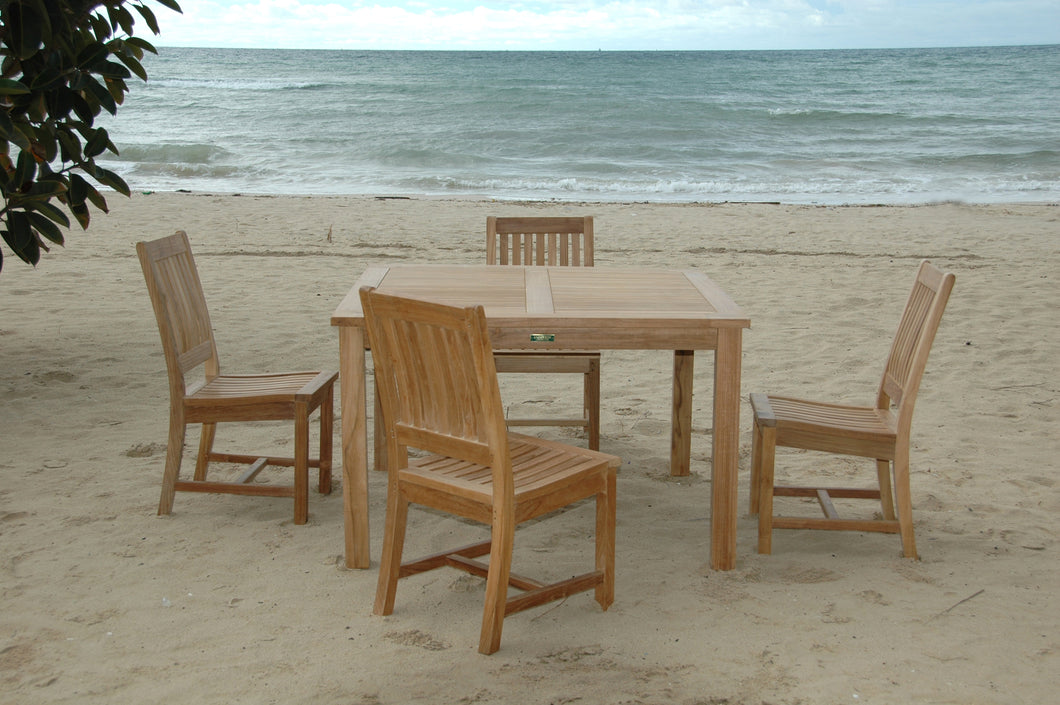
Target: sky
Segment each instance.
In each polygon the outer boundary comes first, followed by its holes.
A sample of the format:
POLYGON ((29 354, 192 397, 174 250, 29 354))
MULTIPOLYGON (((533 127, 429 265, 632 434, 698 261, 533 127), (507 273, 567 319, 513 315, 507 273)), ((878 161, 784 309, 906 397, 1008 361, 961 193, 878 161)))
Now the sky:
POLYGON ((178 0, 184 13, 179 15, 157 4, 154 8, 162 33, 151 41, 158 46, 273 48, 501 50, 733 50, 875 48, 1060 44, 1060 0, 656 0, 497 2, 492 0, 425 2, 380 2, 349 0, 178 0))

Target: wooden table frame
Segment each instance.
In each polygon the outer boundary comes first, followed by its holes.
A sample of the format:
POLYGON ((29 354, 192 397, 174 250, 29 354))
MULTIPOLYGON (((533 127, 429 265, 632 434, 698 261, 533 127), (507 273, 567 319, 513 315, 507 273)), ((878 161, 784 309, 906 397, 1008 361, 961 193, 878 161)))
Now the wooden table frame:
POLYGON ((701 272, 639 268, 491 267, 487 265, 393 265, 369 267, 333 313, 331 323, 339 332, 344 517, 346 565, 351 568, 370 567, 369 543, 366 382, 364 320, 357 291, 364 286, 376 286, 382 291, 456 305, 484 304, 492 343, 496 348, 538 350, 559 349, 674 350, 671 456, 671 474, 679 476, 690 472, 693 363, 695 350, 715 350, 712 462, 711 568, 724 571, 735 567, 742 330, 751 323, 722 289, 701 272))

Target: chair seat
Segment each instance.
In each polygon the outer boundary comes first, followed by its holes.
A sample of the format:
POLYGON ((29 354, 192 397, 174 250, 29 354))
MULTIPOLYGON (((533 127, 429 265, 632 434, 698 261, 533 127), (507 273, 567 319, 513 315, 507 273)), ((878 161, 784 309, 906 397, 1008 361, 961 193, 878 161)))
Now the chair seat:
POLYGON ((812 529, 900 533, 904 557, 917 558, 912 515, 912 499, 909 480, 910 430, 914 405, 929 353, 956 276, 945 273, 925 260, 921 262, 894 337, 873 406, 854 406, 755 393, 750 396, 753 415, 750 512, 758 515, 758 553, 770 554, 773 529, 812 529), (872 459, 876 460, 876 488, 851 487, 793 486, 777 483, 774 465, 778 446, 872 459), (816 497, 825 517, 821 518, 774 516, 773 498, 778 497, 816 497), (841 519, 831 498, 864 499, 879 502, 881 518, 841 519))
POLYGON ((262 402, 296 400, 308 401, 326 387, 327 381, 337 379, 337 372, 312 372, 253 375, 222 375, 214 378, 196 390, 186 398, 189 405, 198 405, 239 404, 251 399, 262 402), (323 375, 323 380, 317 380, 323 375))
POLYGON ((169 379, 170 419, 166 460, 158 511, 160 515, 170 514, 176 491, 207 492, 294 498, 294 524, 305 524, 308 516, 308 467, 319 468, 319 490, 324 495, 331 491, 333 391, 338 372, 302 372, 247 375, 222 375, 219 357, 204 293, 186 232, 178 231, 171 236, 135 245, 159 329, 169 379), (213 447, 217 424, 226 422, 294 421, 293 457, 215 451, 213 447), (179 479, 188 424, 202 424, 193 480, 179 479), (253 482, 262 469, 268 465, 294 467, 294 486, 265 485, 253 482), (216 461, 250 466, 235 482, 207 480, 210 463, 216 461), (309 458, 309 416, 318 410, 320 423, 319 457, 309 458))
POLYGON ((508 431, 484 308, 480 305, 462 307, 383 294, 369 287, 359 290, 374 362, 385 444, 388 476, 386 518, 374 613, 385 617, 393 612, 398 581, 440 567, 452 567, 486 579, 479 653, 492 654, 499 648, 504 618, 524 610, 589 590, 604 611, 614 600, 615 523, 618 457, 508 431), (548 583, 512 572, 516 527, 523 522, 591 498, 595 505, 595 545, 593 570, 548 583), (409 507, 417 504, 489 526, 489 539, 406 562, 403 556, 409 507), (509 587, 522 593, 509 598, 509 587), (489 554, 488 562, 473 560, 489 554))
POLYGON ((305 404, 309 414, 323 403, 339 374, 334 371, 253 375, 220 375, 209 381, 184 398, 187 422, 277 420, 293 419, 295 404, 305 404))
MULTIPOLYGON (((508 433, 509 446, 512 462, 517 523, 566 505, 578 497, 577 488, 582 487, 581 496, 590 496, 599 491, 599 481, 607 467, 617 467, 620 460, 615 456, 516 433, 508 433), (557 486, 567 486, 571 492, 557 494, 557 486)), ((409 467, 399 471, 400 480, 407 485, 419 486, 424 491, 415 501, 430 505, 430 491, 444 492, 444 508, 452 508, 451 496, 456 493, 467 503, 466 516, 489 523, 493 501, 492 470, 489 466, 438 455, 428 455, 410 460, 409 467)))
POLYGON ((883 459, 893 459, 895 442, 897 437, 896 418, 890 411, 871 407, 845 405, 756 393, 750 397, 756 423, 776 429, 778 444, 789 447, 836 452, 883 459))

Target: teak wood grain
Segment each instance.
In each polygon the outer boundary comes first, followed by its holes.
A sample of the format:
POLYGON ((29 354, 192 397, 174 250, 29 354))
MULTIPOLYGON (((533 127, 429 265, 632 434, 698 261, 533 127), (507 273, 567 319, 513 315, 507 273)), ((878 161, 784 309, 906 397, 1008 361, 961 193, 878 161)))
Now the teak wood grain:
POLYGON ((457 306, 483 305, 493 347, 539 350, 560 349, 673 350, 675 391, 672 410, 671 474, 686 475, 690 472, 693 363, 695 350, 714 350, 713 434, 712 453, 711 567, 725 571, 735 566, 737 504, 736 500, 742 332, 751 322, 717 284, 700 271, 635 268, 490 266, 486 265, 396 265, 369 267, 332 314, 331 322, 339 334, 346 541, 346 560, 348 567, 367 568, 370 564, 367 491, 367 427, 365 403, 365 322, 358 291, 364 286, 376 286, 381 292, 457 306), (555 335, 554 341, 531 338, 540 332, 555 335))
POLYGON ((920 265, 891 346, 873 406, 855 406, 755 393, 750 398, 754 417, 750 498, 751 514, 758 514, 758 552, 771 554, 773 529, 818 529, 900 533, 904 557, 917 558, 909 477, 910 436, 915 402, 931 348, 956 277, 923 260, 920 265), (775 485, 775 450, 779 446, 876 459, 875 488, 803 487, 775 485), (774 516, 774 496, 816 497, 824 517, 774 516), (832 498, 867 499, 879 501, 882 519, 846 519, 839 516, 832 498))
MULTIPOLYGON (((592 216, 572 217, 506 217, 488 216, 486 232, 486 264, 506 265, 567 266, 571 267, 594 266, 594 222, 592 216)), ((598 450, 600 441, 600 401, 601 355, 598 350, 564 350, 550 351, 494 350, 497 373, 542 374, 580 374, 582 378, 582 414, 575 418, 507 417, 508 426, 573 426, 585 429, 589 449, 598 450)), ((547 273, 541 270, 527 271, 528 282, 527 293, 534 298, 527 301, 528 310, 551 312, 552 308, 547 273)))
POLYGON ((482 306, 457 307, 387 295, 366 287, 361 293, 383 412, 388 479, 386 524, 374 613, 385 616, 393 611, 399 579, 447 565, 487 578, 479 651, 487 655, 499 649, 504 616, 591 588, 605 611, 614 599, 615 514, 616 472, 621 460, 615 456, 508 432, 482 306), (513 574, 511 569, 515 528, 520 523, 553 512, 586 498, 596 498, 596 545, 594 570, 550 584, 513 574), (490 540, 406 562, 402 561, 409 504, 417 504, 470 519, 490 527, 490 540), (522 595, 508 598, 509 587, 525 591, 522 595), (472 559, 489 553, 488 566, 472 559))
POLYGON ((308 517, 308 467, 318 467, 320 493, 331 493, 333 387, 339 373, 333 371, 223 376, 206 301, 187 235, 179 230, 175 235, 136 245, 161 338, 169 381, 170 421, 165 468, 158 514, 170 514, 176 491, 207 492, 294 498, 294 524, 305 524, 308 517), (285 420, 294 421, 294 457, 279 457, 217 452, 213 448, 217 423, 246 421, 285 420), (202 424, 196 467, 191 481, 179 479, 187 424, 202 424), (247 464, 251 467, 234 482, 213 481, 206 479, 210 461, 247 464), (251 484, 266 465, 295 467, 294 485, 251 484), (309 415, 320 409, 320 452, 317 458, 309 458, 309 415), (202 368, 203 379, 189 382, 189 374, 202 368))

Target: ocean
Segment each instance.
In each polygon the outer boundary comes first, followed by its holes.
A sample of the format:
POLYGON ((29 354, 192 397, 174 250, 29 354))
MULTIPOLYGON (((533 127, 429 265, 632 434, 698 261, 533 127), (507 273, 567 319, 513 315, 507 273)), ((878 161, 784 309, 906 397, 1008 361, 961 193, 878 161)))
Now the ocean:
POLYGON ((134 190, 267 194, 341 194, 471 196, 501 199, 684 202, 759 201, 820 204, 903 204, 937 202, 1060 202, 1060 45, 1047 46, 940 49, 708 52, 459 52, 259 50, 163 48, 145 60, 149 82, 131 79, 131 94, 115 116, 102 119, 121 155, 102 162, 122 175, 134 190))

